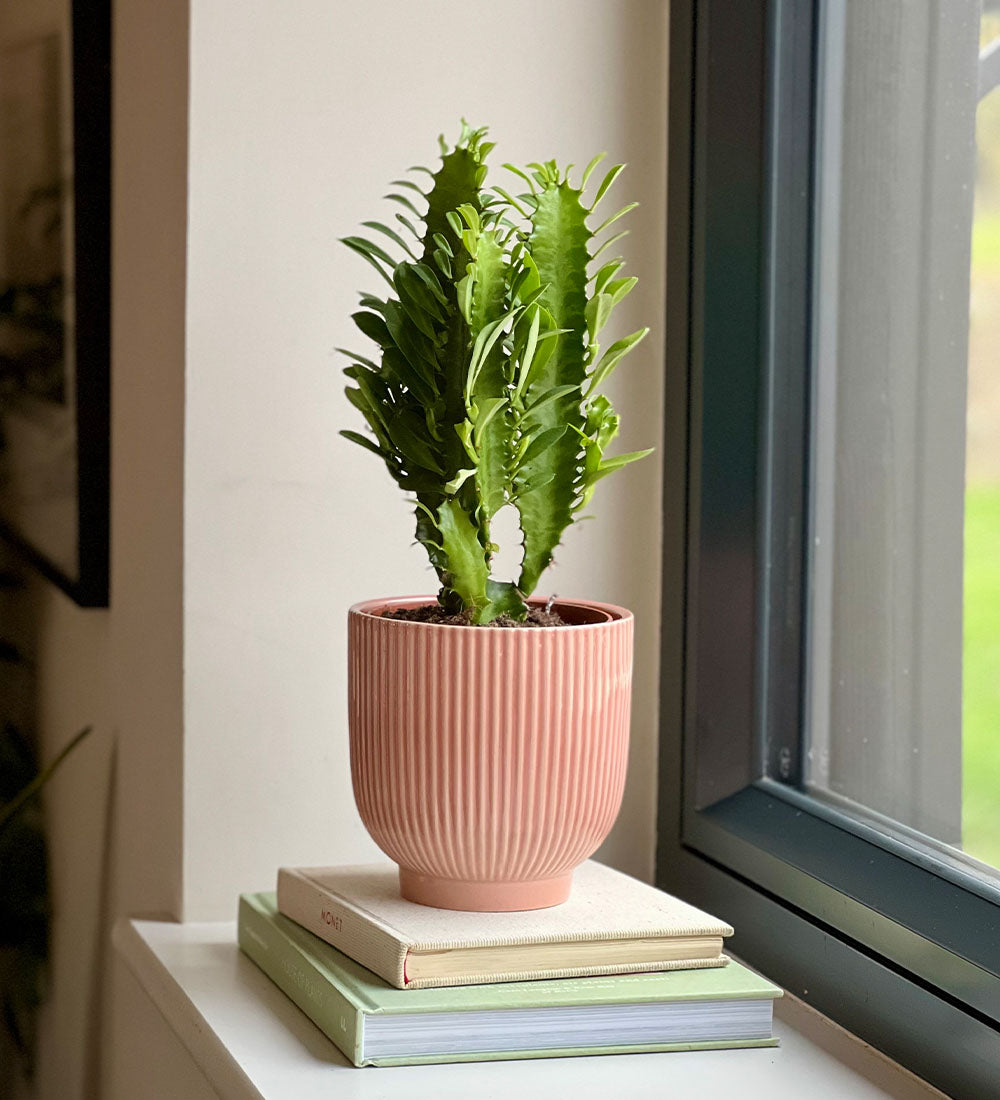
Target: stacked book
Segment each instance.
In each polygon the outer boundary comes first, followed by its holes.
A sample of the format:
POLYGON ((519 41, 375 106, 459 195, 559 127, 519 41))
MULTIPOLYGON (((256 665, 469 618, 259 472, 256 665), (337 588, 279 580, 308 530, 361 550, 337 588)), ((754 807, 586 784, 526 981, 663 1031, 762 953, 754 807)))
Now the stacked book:
POLYGON ((733 929, 696 908, 591 860, 576 870, 570 900, 549 910, 495 914, 458 912, 416 905, 400 898, 396 869, 390 864, 359 868, 281 869, 275 893, 243 895, 239 901, 239 946, 356 1065, 388 1065, 772 1045, 772 1004, 780 989, 723 955, 723 940, 733 929))

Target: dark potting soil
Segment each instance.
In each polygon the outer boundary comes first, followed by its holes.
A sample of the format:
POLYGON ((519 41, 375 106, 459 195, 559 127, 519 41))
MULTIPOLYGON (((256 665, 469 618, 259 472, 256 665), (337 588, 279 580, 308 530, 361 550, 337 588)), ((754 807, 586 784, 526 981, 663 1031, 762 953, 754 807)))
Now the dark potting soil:
MULTIPOLYGON (((436 603, 418 607, 393 609, 383 612, 383 617, 398 620, 421 622, 439 625, 466 626, 476 626, 465 613, 451 613, 436 603)), ((570 625, 556 612, 542 607, 530 607, 525 621, 516 620, 508 615, 503 615, 484 625, 490 627, 514 628, 549 627, 570 625)))

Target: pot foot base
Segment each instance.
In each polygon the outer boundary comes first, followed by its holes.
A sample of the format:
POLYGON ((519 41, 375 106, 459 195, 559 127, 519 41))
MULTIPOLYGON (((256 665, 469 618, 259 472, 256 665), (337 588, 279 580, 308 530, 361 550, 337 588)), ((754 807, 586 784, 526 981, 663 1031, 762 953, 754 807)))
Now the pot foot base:
POLYGON ((422 905, 446 909, 479 912, 508 912, 541 909, 561 904, 568 899, 572 880, 572 872, 552 878, 522 882, 479 882, 448 879, 400 868, 399 875, 401 896, 405 899, 422 905))

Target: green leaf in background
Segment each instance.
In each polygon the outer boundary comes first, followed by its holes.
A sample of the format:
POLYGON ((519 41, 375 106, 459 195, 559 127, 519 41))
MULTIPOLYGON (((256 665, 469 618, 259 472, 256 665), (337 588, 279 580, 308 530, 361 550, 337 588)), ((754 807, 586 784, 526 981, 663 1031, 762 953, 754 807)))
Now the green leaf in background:
POLYGON ((38 794, 67 757, 91 731, 89 726, 77 733, 44 769, 39 770, 33 750, 15 725, 7 720, 0 731, 0 918, 0 1011, 8 1040, 30 1078, 33 1072, 36 1012, 46 996, 50 910, 47 849, 38 794))

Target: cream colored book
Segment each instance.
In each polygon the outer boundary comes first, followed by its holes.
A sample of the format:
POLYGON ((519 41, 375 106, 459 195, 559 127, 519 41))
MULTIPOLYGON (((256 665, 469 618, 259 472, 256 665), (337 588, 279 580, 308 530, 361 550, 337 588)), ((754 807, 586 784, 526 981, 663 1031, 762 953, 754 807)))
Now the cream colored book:
POLYGON ((728 961, 722 953, 723 939, 734 931, 729 925, 672 896, 596 862, 588 861, 576 870, 569 901, 545 910, 496 914, 458 912, 417 905, 399 897, 397 870, 392 864, 339 868, 281 868, 278 875, 278 911, 400 989, 408 989, 724 966, 728 961))

